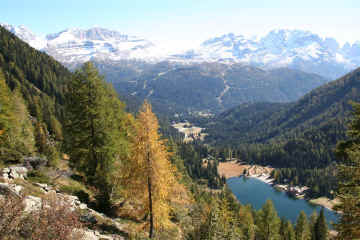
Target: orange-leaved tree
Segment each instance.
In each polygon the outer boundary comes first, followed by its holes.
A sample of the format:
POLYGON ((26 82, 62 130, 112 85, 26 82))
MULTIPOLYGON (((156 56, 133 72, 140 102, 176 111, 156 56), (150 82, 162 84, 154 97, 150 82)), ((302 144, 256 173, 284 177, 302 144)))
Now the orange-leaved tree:
POLYGON ((178 198, 184 191, 184 187, 179 183, 177 178, 176 169, 170 161, 171 153, 168 151, 164 141, 158 132, 159 126, 157 118, 153 112, 149 103, 145 101, 135 121, 135 134, 132 138, 132 155, 131 160, 126 167, 127 177, 129 184, 126 184, 128 196, 142 201, 142 205, 144 206, 144 210, 148 213, 149 237, 153 238, 155 230, 163 230, 172 226, 170 219, 170 215, 171 207, 170 202, 178 198))

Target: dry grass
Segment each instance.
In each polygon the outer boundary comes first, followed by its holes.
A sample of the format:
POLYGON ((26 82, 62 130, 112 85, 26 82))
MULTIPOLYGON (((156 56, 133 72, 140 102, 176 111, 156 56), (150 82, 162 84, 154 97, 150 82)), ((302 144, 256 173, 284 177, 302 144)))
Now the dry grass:
POLYGON ((218 168, 218 172, 220 176, 224 176, 226 178, 237 177, 243 174, 245 170, 251 174, 249 175, 259 175, 264 173, 265 174, 270 174, 273 169, 274 168, 254 165, 250 165, 238 163, 237 161, 230 161, 226 162, 220 162, 218 168))

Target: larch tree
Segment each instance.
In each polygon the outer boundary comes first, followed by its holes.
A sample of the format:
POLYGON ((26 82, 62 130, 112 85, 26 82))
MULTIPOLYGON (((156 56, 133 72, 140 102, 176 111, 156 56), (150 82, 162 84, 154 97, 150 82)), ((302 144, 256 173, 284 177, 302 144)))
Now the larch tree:
POLYGON ((149 237, 152 238, 156 232, 166 229, 172 226, 169 215, 171 208, 170 202, 179 197, 184 192, 184 188, 178 181, 176 169, 170 162, 171 153, 167 149, 165 142, 161 137, 159 133, 159 126, 157 118, 153 112, 150 104, 145 100, 135 120, 135 133, 132 137, 131 161, 124 167, 123 171, 125 182, 123 186, 128 197, 141 202, 144 207, 144 211, 148 214, 149 237))
POLYGON ((76 71, 72 80, 68 85, 68 91, 66 107, 66 119, 65 130, 66 128, 65 148, 70 156, 70 162, 73 167, 83 174, 88 183, 95 185, 100 192, 100 201, 110 203, 114 188, 113 177, 117 167, 121 167, 121 163, 127 145, 126 134, 123 123, 126 116, 124 112, 124 106, 118 99, 112 87, 106 84, 103 78, 91 62, 86 62, 80 69, 76 71))
POLYGON ((354 103, 353 106, 354 110, 353 119, 347 133, 348 135, 348 141, 343 141, 338 143, 336 151, 337 158, 341 161, 338 167, 338 180, 339 184, 337 193, 337 197, 340 199, 340 203, 336 209, 342 212, 340 220, 336 225, 336 229, 338 232, 338 239, 360 239, 360 103, 354 103))

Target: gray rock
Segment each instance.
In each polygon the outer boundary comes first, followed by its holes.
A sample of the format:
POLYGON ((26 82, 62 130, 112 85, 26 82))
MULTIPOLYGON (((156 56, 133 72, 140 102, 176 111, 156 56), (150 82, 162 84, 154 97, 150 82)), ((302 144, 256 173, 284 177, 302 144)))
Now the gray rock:
POLYGON ((8 173, 8 177, 14 179, 19 178, 23 179, 27 176, 28 170, 26 167, 14 166, 10 167, 9 168, 10 172, 8 173))
POLYGON ((40 187, 40 188, 46 192, 48 192, 52 190, 52 187, 47 185, 48 184, 36 183, 35 184, 35 185, 40 187))
POLYGON ((20 194, 23 189, 23 187, 19 185, 8 183, 0 183, 0 195, 12 194, 17 196, 20 197, 20 194))
POLYGON ((24 200, 25 207, 24 210, 26 212, 30 212, 35 211, 40 209, 42 205, 42 201, 41 198, 29 195, 24 200))
POLYGON ((87 205, 83 203, 82 203, 80 204, 79 204, 78 208, 82 210, 87 209, 87 205))
POLYGON ((0 173, 2 178, 6 181, 10 180, 9 179, 10 168, 9 170, 9 168, 3 168, 0 173))

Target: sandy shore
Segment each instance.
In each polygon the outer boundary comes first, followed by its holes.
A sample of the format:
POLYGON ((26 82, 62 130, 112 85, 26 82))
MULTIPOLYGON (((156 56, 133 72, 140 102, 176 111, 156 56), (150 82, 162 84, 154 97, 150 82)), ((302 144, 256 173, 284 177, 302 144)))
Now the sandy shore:
POLYGON ((220 176, 224 176, 227 179, 233 177, 238 177, 244 174, 245 169, 246 171, 246 175, 249 177, 253 177, 267 183, 272 183, 273 179, 270 179, 270 173, 272 172, 273 168, 269 167, 265 167, 256 165, 252 165, 244 164, 240 163, 235 160, 234 161, 222 162, 220 162, 218 168, 218 172, 220 176))
POLYGON ((325 197, 319 197, 321 198, 314 199, 310 199, 309 201, 310 203, 322 206, 330 210, 334 211, 334 206, 340 203, 339 200, 340 199, 335 199, 331 200, 325 197))

